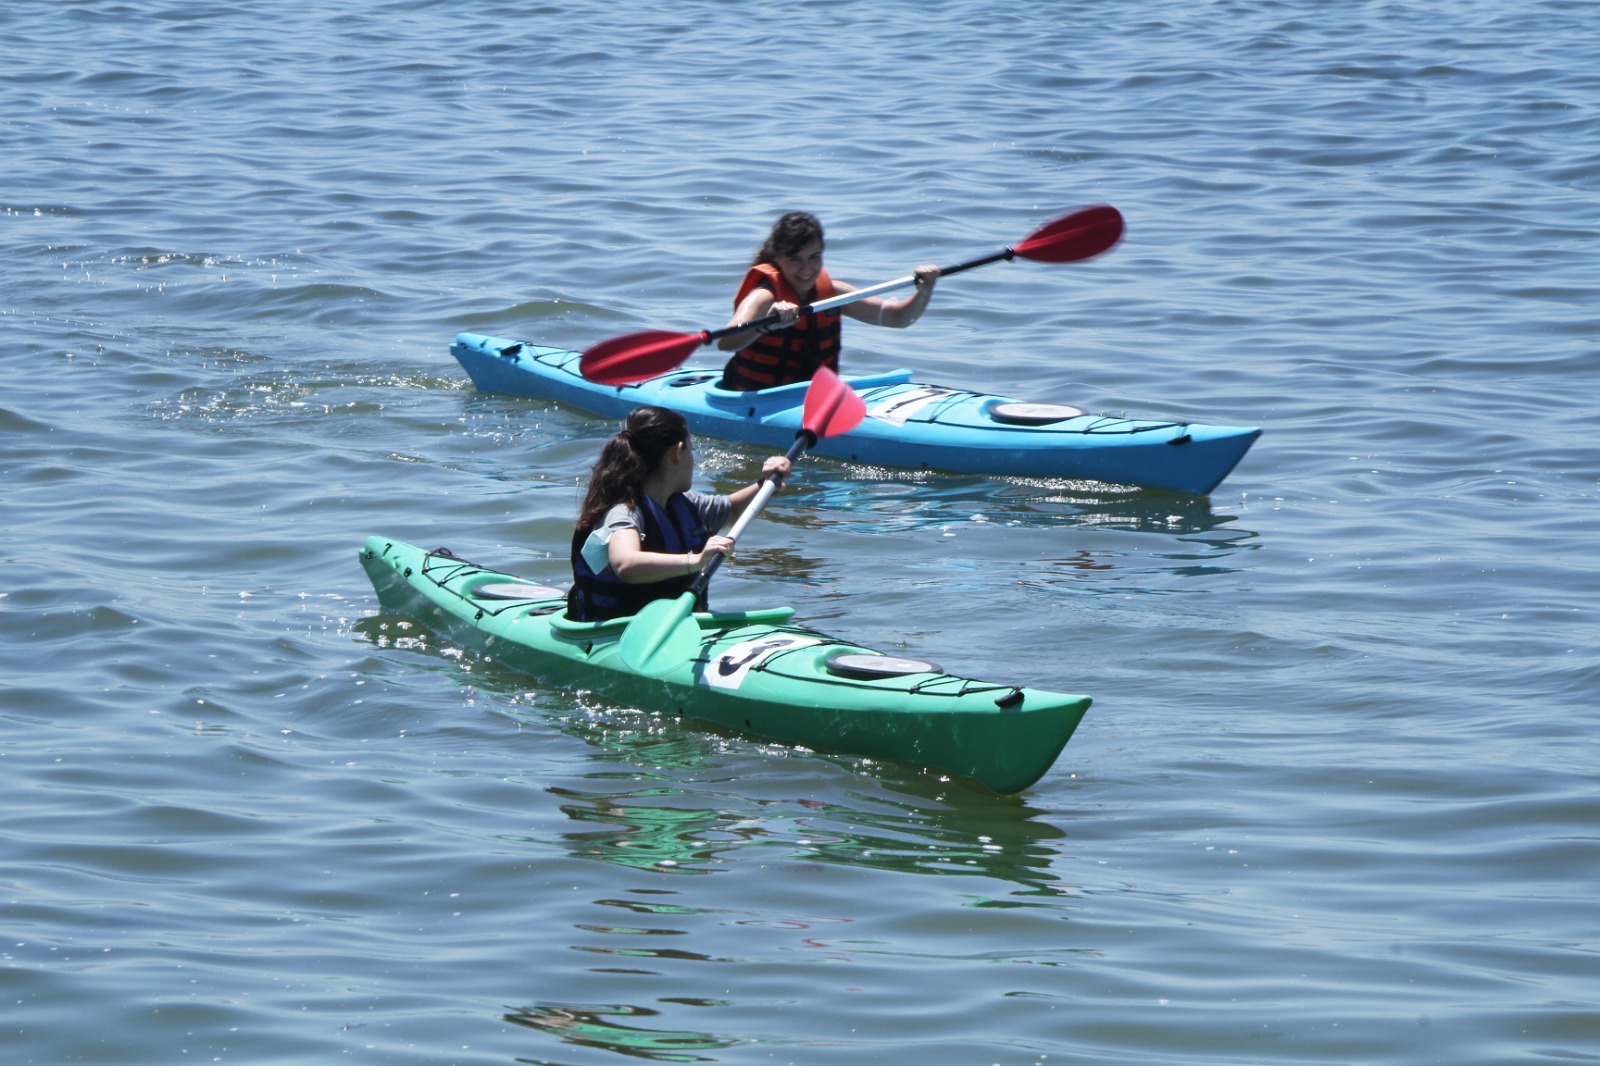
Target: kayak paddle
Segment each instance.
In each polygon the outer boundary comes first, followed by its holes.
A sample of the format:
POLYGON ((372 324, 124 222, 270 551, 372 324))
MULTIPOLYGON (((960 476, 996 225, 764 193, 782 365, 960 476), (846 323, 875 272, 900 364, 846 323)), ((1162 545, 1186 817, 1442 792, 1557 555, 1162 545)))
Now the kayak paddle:
MULTIPOLYGON (((579 370, 584 378, 600 384, 619 386, 633 384, 678 367, 703 345, 729 335, 778 324, 780 316, 775 313, 748 323, 695 333, 680 333, 658 330, 641 331, 603 341, 583 351, 579 370)), ((1020 257, 1038 262, 1061 263, 1090 258, 1111 248, 1120 239, 1124 223, 1120 212, 1109 204, 1078 209, 1038 228, 1020 242, 1001 251, 940 269, 940 277, 947 277, 988 263, 1020 257)), ((832 309, 916 283, 914 274, 825 299, 799 308, 801 315, 832 309)))
MULTIPOLYGON (((694 607, 725 555, 716 552, 686 591, 674 599, 655 600, 642 608, 626 626, 620 638, 620 653, 624 664, 633 671, 648 676, 661 676, 695 657, 701 646, 699 626, 693 618, 694 607)), ((847 433, 865 418, 865 404, 859 396, 826 367, 818 369, 809 386, 804 401, 802 426, 787 454, 791 463, 820 439, 847 433)), ((735 541, 777 490, 775 482, 765 481, 727 535, 735 541)))

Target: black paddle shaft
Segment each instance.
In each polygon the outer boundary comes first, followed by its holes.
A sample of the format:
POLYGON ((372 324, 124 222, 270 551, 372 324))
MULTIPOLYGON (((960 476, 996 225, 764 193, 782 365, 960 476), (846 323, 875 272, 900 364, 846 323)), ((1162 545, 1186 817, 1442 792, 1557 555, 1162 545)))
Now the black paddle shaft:
POLYGON ((1013 260, 1017 254, 1014 249, 1009 247, 999 252, 970 260, 952 266, 941 268, 940 273, 941 278, 947 277, 984 265, 1002 260, 1013 260))

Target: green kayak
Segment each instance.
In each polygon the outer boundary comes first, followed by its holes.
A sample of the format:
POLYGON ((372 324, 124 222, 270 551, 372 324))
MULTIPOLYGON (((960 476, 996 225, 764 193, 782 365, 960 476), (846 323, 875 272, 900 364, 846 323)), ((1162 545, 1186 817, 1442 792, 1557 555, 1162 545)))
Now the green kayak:
POLYGON ((428 551, 391 539, 371 536, 359 556, 386 611, 409 616, 511 668, 558 685, 580 686, 642 709, 710 723, 763 738, 827 752, 920 764, 971 780, 1003 794, 1024 790, 1047 773, 1090 705, 1089 697, 955 677, 926 662, 877 652, 791 624, 793 609, 697 613, 700 653, 660 677, 643 676, 623 665, 618 642, 630 619, 578 624, 565 618, 565 593, 467 562, 445 549, 428 551))

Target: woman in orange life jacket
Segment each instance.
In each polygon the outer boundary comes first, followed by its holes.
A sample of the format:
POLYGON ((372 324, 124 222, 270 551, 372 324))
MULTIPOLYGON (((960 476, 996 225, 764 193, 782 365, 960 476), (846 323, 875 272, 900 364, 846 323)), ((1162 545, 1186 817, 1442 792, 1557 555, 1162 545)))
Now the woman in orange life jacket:
MULTIPOLYGON (((575 621, 595 621, 631 615, 653 600, 681 596, 715 553, 731 554, 734 542, 716 533, 741 513, 759 491, 760 481, 723 496, 690 491, 695 464, 687 423, 679 413, 646 405, 630 412, 623 429, 607 442, 594 465, 570 549, 575 582, 568 596, 568 616, 575 621)), ((768 458, 763 465, 763 480, 773 479, 780 487, 792 468, 789 458, 781 455, 768 458)), ((706 609, 704 594, 696 609, 706 609)))
POLYGON ((776 313, 781 315, 779 324, 765 331, 751 330, 731 334, 718 340, 720 349, 737 352, 726 364, 720 386, 726 389, 749 391, 809 380, 820 365, 837 372, 840 341, 840 312, 862 322, 904 329, 917 320, 929 302, 940 269, 926 264, 915 269, 916 292, 901 300, 868 297, 835 310, 799 316, 800 306, 856 290, 855 286, 830 276, 823 266, 823 228, 813 214, 791 211, 778 220, 739 287, 729 328, 776 313))

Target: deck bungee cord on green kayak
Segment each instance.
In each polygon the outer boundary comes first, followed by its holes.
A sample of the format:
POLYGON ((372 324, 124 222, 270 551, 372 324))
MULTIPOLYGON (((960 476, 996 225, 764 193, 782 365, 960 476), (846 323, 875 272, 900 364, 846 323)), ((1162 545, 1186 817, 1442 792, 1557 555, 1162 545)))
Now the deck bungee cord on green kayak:
POLYGON ((428 550, 377 535, 367 539, 359 555, 385 612, 405 616, 512 669, 556 686, 585 689, 639 709, 821 752, 922 765, 1007 794, 1026 789, 1048 772, 1089 708, 1091 698, 956 676, 927 661, 879 651, 792 624, 793 609, 693 612, 686 619, 694 650, 653 675, 636 671, 622 657, 622 639, 632 617, 585 624, 565 618, 565 593, 468 561, 445 549, 428 550))

